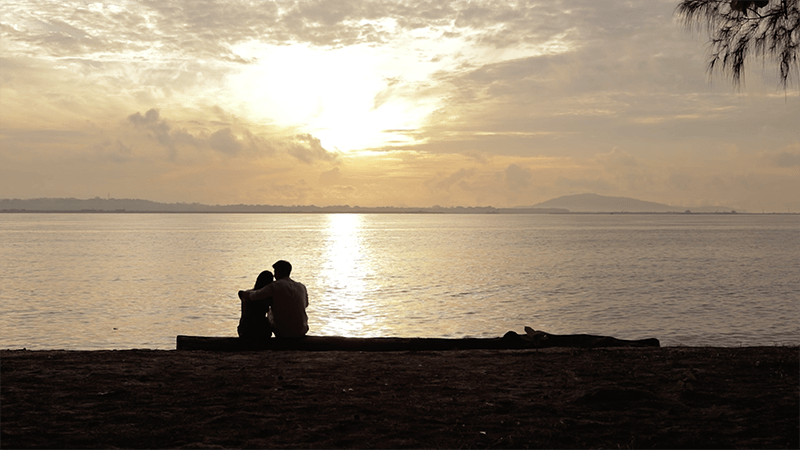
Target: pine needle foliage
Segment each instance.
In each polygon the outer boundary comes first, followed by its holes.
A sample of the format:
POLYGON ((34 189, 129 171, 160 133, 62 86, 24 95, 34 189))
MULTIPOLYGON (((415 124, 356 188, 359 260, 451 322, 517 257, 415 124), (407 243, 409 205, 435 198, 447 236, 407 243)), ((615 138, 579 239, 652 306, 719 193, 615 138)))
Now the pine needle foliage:
POLYGON ((797 0, 766 0, 754 1, 732 0, 682 0, 676 8, 675 14, 680 17, 687 28, 706 30, 710 39, 709 74, 719 71, 730 76, 735 86, 744 82, 744 66, 753 57, 760 57, 765 64, 768 58, 778 64, 780 86, 785 90, 790 83, 796 82, 800 67, 798 56, 798 48, 800 44, 800 11, 797 0))

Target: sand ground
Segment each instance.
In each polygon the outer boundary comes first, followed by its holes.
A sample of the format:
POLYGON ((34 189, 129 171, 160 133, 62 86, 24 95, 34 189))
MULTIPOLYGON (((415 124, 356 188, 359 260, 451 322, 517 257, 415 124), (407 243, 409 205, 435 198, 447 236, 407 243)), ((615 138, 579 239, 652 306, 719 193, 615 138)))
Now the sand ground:
POLYGON ((706 348, 657 348, 506 350, 480 350, 425 352, 320 352, 274 351, 230 353, 223 352, 130 350, 120 351, 0 351, 0 447, 5 448, 650 448, 796 448, 800 447, 800 368, 798 347, 706 348))

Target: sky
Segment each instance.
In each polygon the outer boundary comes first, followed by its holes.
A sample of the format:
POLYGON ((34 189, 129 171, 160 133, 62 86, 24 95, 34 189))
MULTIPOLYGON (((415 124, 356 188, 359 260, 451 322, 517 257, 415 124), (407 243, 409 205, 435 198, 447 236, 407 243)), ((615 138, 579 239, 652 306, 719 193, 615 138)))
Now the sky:
POLYGON ((741 86, 707 72, 708 35, 685 28, 673 13, 678 0, 422 1, 194 1, 2 1, 0 13, 0 198, 76 197, 133 198, 172 203, 387 206, 528 206, 564 195, 587 193, 634 198, 680 206, 725 206, 748 212, 800 211, 800 87, 780 88, 775 65, 754 59, 741 86))

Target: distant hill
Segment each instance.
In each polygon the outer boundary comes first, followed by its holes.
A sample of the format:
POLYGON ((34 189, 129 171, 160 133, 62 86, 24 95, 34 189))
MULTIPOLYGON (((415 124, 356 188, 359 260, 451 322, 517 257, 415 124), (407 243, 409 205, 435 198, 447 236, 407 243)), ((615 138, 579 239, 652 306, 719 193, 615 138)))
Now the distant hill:
POLYGON ((682 212, 688 211, 695 212, 732 212, 733 208, 723 207, 691 207, 675 206, 623 197, 613 197, 587 193, 587 194, 568 195, 552 199, 532 206, 532 208, 559 208, 566 209, 572 212, 589 212, 608 213, 612 212, 649 213, 682 212))
POLYGON ((60 198, 16 199, 0 199, 0 212, 8 213, 21 212, 73 212, 96 213, 263 213, 426 213, 449 214, 533 214, 566 213, 565 209, 549 208, 496 208, 488 206, 484 207, 442 207, 438 206, 422 208, 382 207, 365 207, 342 205, 320 207, 312 205, 297 205, 293 206, 236 204, 237 205, 208 205, 197 203, 162 203, 145 200, 104 198, 97 197, 90 199, 60 198))
POLYGON ((197 203, 162 203, 145 200, 133 199, 94 198, 90 199, 60 198, 17 199, 0 199, 0 212, 143 212, 156 213, 160 212, 185 213, 428 213, 451 214, 541 214, 574 213, 682 213, 688 210, 697 213, 732 212, 732 208, 722 207, 690 207, 674 206, 622 197, 611 197, 592 194, 581 194, 558 197, 529 207, 508 208, 480 207, 442 207, 438 206, 418 208, 392 207, 365 207, 342 205, 319 207, 313 205, 295 206, 238 204, 234 205, 208 205, 197 203))

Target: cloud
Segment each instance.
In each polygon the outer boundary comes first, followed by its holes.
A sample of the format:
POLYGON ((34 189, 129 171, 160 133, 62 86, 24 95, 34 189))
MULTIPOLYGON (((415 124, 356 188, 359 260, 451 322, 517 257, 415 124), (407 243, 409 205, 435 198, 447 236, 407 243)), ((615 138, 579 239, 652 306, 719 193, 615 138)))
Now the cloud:
POLYGON ((777 167, 785 168, 796 167, 800 167, 800 150, 786 150, 777 154, 772 157, 773 164, 777 167))
POLYGON ((208 140, 208 143, 211 148, 226 154, 236 154, 241 150, 242 145, 232 133, 230 128, 224 128, 211 134, 208 140))
POLYGON ((340 168, 336 167, 328 171, 322 172, 320 175, 320 180, 322 183, 327 185, 336 184, 342 179, 340 168))
MULTIPOLYGON (((168 149, 170 159, 174 159, 177 153, 176 144, 177 140, 171 131, 169 126, 166 121, 159 118, 160 112, 156 109, 151 109, 146 112, 144 116, 138 112, 128 116, 128 121, 133 124, 136 128, 149 131, 149 136, 168 149)), ((184 137, 185 133, 181 133, 181 137, 184 137)))
MULTIPOLYGON (((144 115, 139 112, 127 116, 127 122, 133 125, 135 129, 146 132, 148 138, 156 141, 168 150, 169 159, 174 160, 180 147, 197 150, 211 149, 223 155, 232 157, 238 155, 246 148, 250 154, 260 156, 275 156, 275 145, 268 138, 254 134, 242 125, 237 119, 229 117, 220 107, 214 107, 210 109, 214 116, 229 120, 223 121, 195 121, 185 124, 194 126, 197 130, 193 132, 173 127, 167 119, 161 117, 159 110, 154 108, 146 111, 144 115), (231 125, 240 129, 236 132, 232 129, 231 125)), ((300 156, 310 158, 314 155, 304 154, 300 156)))
POLYGON ((119 139, 112 141, 109 139, 105 139, 105 140, 93 146, 98 156, 101 160, 104 159, 116 163, 124 163, 133 161, 135 157, 132 146, 126 145, 119 139))
POLYGON ((311 164, 315 161, 334 161, 337 157, 336 153, 328 151, 322 147, 320 140, 309 134, 300 134, 295 136, 294 141, 289 144, 287 150, 288 154, 307 164, 311 164))
POLYGON ((80 130, 56 130, 44 129, 30 130, 8 129, 0 129, 0 139, 11 139, 17 142, 28 144, 49 144, 66 142, 76 142, 88 136, 87 132, 80 130))
POLYGON ((685 173, 674 173, 669 176, 666 182, 666 184, 670 190, 675 191, 686 191, 690 190, 693 186, 695 177, 689 174, 685 173))
POLYGON ((242 132, 244 136, 243 140, 246 142, 246 148, 252 152, 255 157, 275 156, 276 152, 275 143, 264 137, 257 135, 245 128, 242 132))
POLYGON ((610 183, 603 179, 575 178, 559 177, 555 182, 555 186, 562 188, 566 188, 566 192, 571 194, 576 193, 597 193, 601 194, 614 192, 614 187, 610 183))
POLYGON ((528 187, 530 184, 532 176, 530 171, 522 168, 516 164, 511 164, 506 168, 504 173, 506 182, 511 189, 518 189, 528 187))
POLYGON ((476 173, 476 169, 465 169, 463 168, 443 178, 436 180, 430 180, 425 184, 438 191, 449 191, 452 186, 457 184, 461 185, 468 179, 474 176, 476 173))
POLYGON ((595 155, 595 161, 600 164, 608 168, 612 169, 628 167, 628 168, 640 166, 638 160, 633 156, 614 147, 609 153, 603 153, 595 155))
POLYGON ((776 205, 798 190, 798 100, 779 91, 757 63, 743 91, 732 91, 726 83, 708 83, 705 70, 705 41, 677 26, 672 17, 676 0, 635 0, 623 2, 580 0, 509 2, 497 0, 374 1, 320 0, 277 1, 61 2, 6 0, 0 29, 3 51, 0 60, 0 106, 4 113, 0 133, 0 179, 4 191, 20 196, 44 194, 36 180, 48 179, 47 191, 79 196, 103 184, 123 186, 133 195, 158 200, 227 202, 261 197, 288 202, 443 204, 454 205, 528 203, 533 195, 591 192, 632 196, 655 192, 680 205, 680 198, 700 198, 723 203, 758 196, 774 197, 776 205), (91 173, 106 173, 106 180, 88 181, 91 173), (54 177, 68 164, 71 174, 54 177))
POLYGON ((159 118, 160 114, 157 109, 150 109, 143 115, 139 112, 137 112, 129 116, 128 115, 128 120, 136 126, 142 126, 147 128, 154 127, 159 127, 163 129, 165 128, 168 134, 169 128, 170 127, 163 123, 160 123, 159 118))

